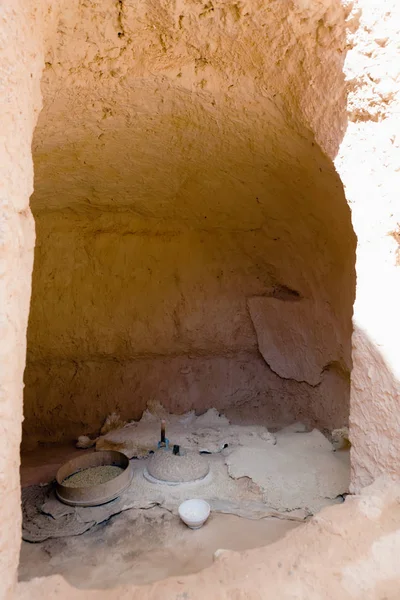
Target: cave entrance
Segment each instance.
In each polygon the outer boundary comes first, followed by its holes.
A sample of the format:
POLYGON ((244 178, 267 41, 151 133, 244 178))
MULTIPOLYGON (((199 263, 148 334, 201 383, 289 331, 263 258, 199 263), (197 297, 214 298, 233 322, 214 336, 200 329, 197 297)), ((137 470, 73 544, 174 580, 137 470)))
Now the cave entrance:
MULTIPOLYGON (((149 98, 149 107, 135 122, 134 130, 116 129, 123 116, 104 122, 102 134, 55 146, 44 120, 38 125, 34 147, 36 183, 31 205, 35 216, 37 236, 25 379, 24 432, 22 459, 23 487, 48 482, 62 462, 85 451, 74 448, 79 435, 97 436, 108 414, 117 413, 123 422, 140 419, 147 406, 155 415, 162 405, 172 441, 184 445, 170 417, 193 411, 203 422, 203 449, 214 452, 217 441, 230 446, 217 455, 208 456, 212 466, 218 460, 238 488, 228 493, 259 505, 272 478, 278 484, 267 510, 288 510, 299 519, 323 506, 303 499, 305 488, 315 485, 315 472, 329 473, 332 448, 324 434, 348 424, 351 320, 354 287, 354 237, 341 182, 332 165, 306 130, 299 134, 287 127, 280 135, 268 124, 262 134, 256 114, 240 125, 231 115, 227 122, 200 103, 182 102, 182 114, 156 111, 149 98), (223 430, 216 442, 215 432, 226 417, 234 430, 223 430), (273 455, 269 472, 264 458, 273 455), (118 145, 125 147, 125 155, 118 154, 118 145), (270 433, 277 443, 268 447, 270 433)), ((36 546, 23 542, 20 571, 22 579, 55 571, 41 558, 46 550, 61 570, 77 587, 88 583, 77 563, 92 554, 100 534, 97 525, 77 541, 69 536, 63 555, 55 541, 24 529, 25 540, 43 542, 36 546)), ((149 531, 135 511, 109 523, 108 536, 132 526, 144 538, 149 531)), ((222 545, 226 531, 241 532, 238 503, 229 509, 239 522, 218 524, 211 544, 222 545)), ((97 449, 116 449, 136 454, 116 430, 97 442, 97 449)), ((90 586, 114 584, 113 567, 98 571, 104 557, 93 569, 90 586)), ((277 530, 265 532, 253 523, 255 530, 248 547, 273 540, 277 530)), ((153 525, 167 537, 162 508, 152 509, 153 525)), ((316 493, 331 498, 347 490, 334 481, 332 489, 323 487, 316 493)), ((201 561, 191 561, 194 570, 206 565, 207 543, 201 561)), ((138 575, 132 558, 135 583, 153 580, 138 575)), ((340 478, 345 459, 334 457, 340 478)), ((143 461, 135 461, 135 470, 140 473, 143 461)), ((239 549, 234 539, 223 542, 239 549)))
MULTIPOLYGON (((154 576, 154 562, 144 568, 122 534, 133 527, 140 538, 150 540, 145 552, 152 554, 151 534, 141 509, 153 511, 150 521, 164 539, 178 525, 157 492, 140 507, 101 526, 116 513, 78 520, 86 525, 73 531, 79 538, 67 535, 72 513, 57 511, 39 484, 48 483, 64 461, 85 451, 74 448, 79 435, 96 439, 108 415, 116 413, 120 422, 138 421, 145 414, 145 424, 166 420, 169 431, 189 426, 179 418, 190 412, 197 451, 205 450, 212 468, 223 470, 233 488, 214 513, 230 512, 228 521, 214 519, 215 530, 190 568, 196 570, 209 563, 211 550, 225 543, 236 549, 265 544, 283 533, 277 526, 243 523, 240 497, 253 506, 252 519, 262 503, 273 513, 290 512, 287 528, 346 491, 332 476, 318 491, 320 502, 310 503, 301 496, 335 462, 340 476, 348 467, 347 454, 335 454, 328 438, 333 430, 348 424, 351 362, 351 320, 355 286, 355 238, 340 178, 313 135, 291 111, 283 110, 283 95, 254 93, 250 99, 240 86, 226 95, 207 89, 207 81, 191 92, 181 72, 176 75, 179 84, 153 74, 116 87, 117 76, 111 73, 108 88, 101 84, 99 74, 88 69, 88 80, 72 79, 71 87, 63 87, 63 72, 56 63, 47 63, 42 82, 44 105, 34 137, 35 190, 31 202, 37 233, 25 379, 22 474, 26 512, 33 503, 42 513, 24 528, 20 578, 61 572, 78 587, 106 587, 125 582, 144 583, 185 569, 176 558, 154 576), (103 536, 120 539, 120 552, 110 558, 102 555, 98 547, 103 536), (47 509, 59 528, 50 535, 42 518, 47 509), (119 580, 114 558, 123 554, 126 579, 119 580), (99 557, 90 574, 84 556, 99 557), (252 537, 240 546, 237 540, 253 527, 252 537), (62 531, 66 541, 62 553, 55 542, 62 531), (262 457, 275 456, 269 472, 262 457)), ((97 441, 97 448, 126 449, 118 436, 138 430, 132 425, 97 441)), ((171 538, 183 544, 193 558, 195 550, 179 529, 171 538)), ((146 458, 133 466, 140 476, 146 458)), ((214 492, 198 488, 207 498, 214 492)))

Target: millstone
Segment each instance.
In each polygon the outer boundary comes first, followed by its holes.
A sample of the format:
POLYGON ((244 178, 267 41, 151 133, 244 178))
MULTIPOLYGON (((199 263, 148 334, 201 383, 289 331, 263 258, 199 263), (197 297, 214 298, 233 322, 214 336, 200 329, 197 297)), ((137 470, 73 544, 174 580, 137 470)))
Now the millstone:
POLYGON ((182 452, 176 455, 169 450, 158 449, 149 461, 147 468, 148 474, 153 478, 162 482, 181 483, 185 483, 204 478, 209 473, 209 465, 207 459, 195 452, 182 452))

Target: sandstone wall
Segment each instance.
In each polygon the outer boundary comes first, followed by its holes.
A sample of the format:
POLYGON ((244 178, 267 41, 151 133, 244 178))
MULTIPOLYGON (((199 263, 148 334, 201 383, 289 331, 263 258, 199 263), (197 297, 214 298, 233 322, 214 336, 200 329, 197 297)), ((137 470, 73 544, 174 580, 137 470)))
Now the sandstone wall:
POLYGON ((357 257, 357 291, 354 309, 353 362, 351 393, 350 430, 352 442, 352 490, 356 491, 370 483, 382 473, 398 476, 400 455, 400 360, 399 349, 400 329, 399 308, 400 290, 399 247, 400 202, 398 196, 400 181, 400 104, 399 81, 400 8, 397 2, 388 0, 382 3, 362 1, 355 3, 350 19, 353 34, 349 40, 350 50, 345 67, 349 90, 349 125, 336 162, 337 167, 345 186, 346 196, 351 207, 353 224, 358 238, 357 257))
POLYGON ((334 151, 345 122, 343 87, 344 11, 328 2, 226 4, 222 2, 179 6, 169 2, 145 3, 122 2, 118 7, 102 1, 73 4, 58 16, 57 32, 49 47, 42 83, 44 106, 34 138, 35 190, 31 203, 38 231, 28 345, 24 428, 26 440, 57 440, 96 430, 108 411, 118 409, 125 418, 138 418, 150 397, 178 411, 215 406, 242 417, 251 408, 271 425, 280 425, 300 418, 321 427, 341 426, 348 418, 351 318, 354 289, 354 238, 340 180, 317 142, 323 139, 326 151, 334 151))
POLYGON ((265 230, 191 229, 181 223, 164 223, 155 227, 126 215, 105 214, 92 219, 73 219, 55 215, 36 218, 38 239, 29 332, 29 346, 25 396, 25 427, 28 434, 52 440, 75 435, 84 428, 95 429, 108 411, 117 409, 127 418, 138 418, 150 398, 155 398, 176 411, 217 406, 224 410, 235 409, 242 416, 250 406, 272 424, 278 425, 299 418, 329 426, 347 421, 349 384, 346 368, 349 337, 337 330, 337 320, 330 305, 321 300, 329 297, 320 279, 329 269, 321 258, 321 272, 300 271, 304 259, 297 247, 292 229, 286 241, 282 237, 282 228, 275 239, 268 238, 265 230), (306 307, 295 330, 311 329, 318 310, 322 310, 321 340, 297 339, 288 356, 301 366, 302 354, 318 348, 322 363, 313 366, 311 372, 287 373, 284 351, 286 340, 282 337, 282 352, 263 359, 258 350, 258 337, 274 331, 278 323, 278 336, 289 317, 292 328, 295 318, 290 311, 293 305, 306 307), (258 302, 255 313, 248 311, 250 302, 258 302), (279 283, 279 276, 292 285, 288 288, 279 283), (325 384, 335 381, 333 390, 325 384))
MULTIPOLYGON (((269 227, 283 196, 293 202, 299 187, 293 155, 302 163, 304 147, 315 143, 333 159, 346 128, 343 64, 346 48, 344 20, 348 3, 303 0, 231 4, 225 2, 172 4, 168 2, 72 2, 44 7, 47 18, 54 18, 55 28, 43 35, 39 3, 2 2, 2 42, 0 61, 4 91, 2 95, 1 202, 1 368, 0 377, 2 437, 0 471, 2 529, 0 542, 1 596, 10 595, 15 578, 19 549, 18 464, 26 323, 34 228, 27 201, 32 189, 31 137, 40 103, 38 86, 43 60, 42 39, 46 50, 46 69, 42 82, 46 106, 35 134, 36 194, 33 203, 39 227, 59 230, 60 209, 69 220, 70 241, 78 216, 91 221, 104 211, 118 213, 135 199, 132 218, 160 220, 160 214, 152 214, 138 190, 147 190, 155 169, 151 153, 146 168, 124 183, 119 172, 129 172, 136 159, 139 141, 145 139, 169 158, 172 137, 159 138, 166 122, 174 123, 172 143, 190 128, 195 141, 207 130, 213 138, 197 152, 195 162, 212 143, 211 164, 221 155, 220 134, 225 141, 226 123, 251 150, 245 159, 251 183, 268 164, 270 196, 275 202, 266 201, 269 227), (155 103, 166 112, 162 123, 151 113, 134 136, 136 122, 155 103), (88 163, 104 140, 102 160, 88 163), (282 194, 278 184, 291 185, 292 194, 282 194), (306 145, 292 147, 292 136, 306 145), (261 140, 268 152, 258 148, 261 140)), ((399 381, 398 362, 398 222, 396 198, 397 180, 397 56, 398 22, 396 2, 389 0, 379 3, 360 0, 355 7, 364 9, 359 34, 348 44, 354 59, 345 66, 353 85, 349 106, 350 124, 337 163, 353 213, 353 221, 359 239, 357 300, 355 312, 354 361, 352 388, 353 485, 355 490, 384 470, 397 474, 399 381)), ((340 212, 341 203, 323 203, 325 190, 313 196, 304 231, 308 231, 316 202, 328 209, 322 220, 329 234, 326 266, 340 266, 335 276, 321 278, 322 298, 317 304, 331 306, 340 332, 349 328, 352 285, 348 286, 353 244, 349 227, 343 243, 343 223, 349 217, 340 212)), ((160 209, 172 220, 171 204, 186 209, 186 181, 179 180, 169 199, 162 184, 177 156, 172 153, 170 162, 166 160, 153 197, 160 200, 160 209)), ((42 362, 56 367, 51 376, 56 382, 59 357, 72 340, 62 336, 46 357, 39 344, 31 349, 27 379, 34 380, 42 362)), ((229 228, 253 229, 251 204, 247 202, 229 228)), ((305 154, 308 173, 326 173, 319 154, 310 164, 308 150, 305 154)), ((299 219, 297 211, 281 219, 282 228, 290 231, 299 219)), ((32 409, 29 426, 34 431, 41 416, 32 409)), ((333 362, 322 378, 335 377, 339 366, 333 362)), ((72 311, 66 329, 81 318, 78 311, 72 311)), ((348 25, 354 31, 360 23, 356 11, 348 25)), ((291 279, 276 277, 279 286, 294 286, 291 279)), ((196 229, 205 214, 195 210, 196 229)), ((50 318, 54 313, 55 300, 47 304, 50 318)), ((281 378, 289 363, 284 359, 280 365, 281 378)), ((312 253, 306 261, 309 266, 320 252, 312 253)), ((317 402, 315 410, 326 412, 326 405, 317 402)), ((74 251, 67 243, 61 256, 74 251)), ((236 157, 237 145, 226 144, 236 157)), ((33 303, 32 320, 40 310, 33 303)), ((256 229, 266 224, 257 216, 256 229)), ((62 397, 62 410, 71 398, 62 397)), ((229 169, 234 176, 237 171, 235 163, 229 169)), ((38 397, 31 395, 33 408, 38 397)), ((298 268, 291 269, 295 280, 298 268)))
POLYGON ((26 350, 26 334, 29 306, 34 239, 34 223, 29 207, 29 197, 33 189, 33 166, 31 154, 32 135, 40 107, 40 82, 43 54, 41 35, 41 11, 32 9, 31 2, 5 1, 1 6, 1 37, 0 60, 1 84, 0 107, 0 343, 0 421, 1 425, 0 446, 0 598, 11 598, 16 576, 20 543, 20 513, 19 448, 21 436, 23 375, 26 350))

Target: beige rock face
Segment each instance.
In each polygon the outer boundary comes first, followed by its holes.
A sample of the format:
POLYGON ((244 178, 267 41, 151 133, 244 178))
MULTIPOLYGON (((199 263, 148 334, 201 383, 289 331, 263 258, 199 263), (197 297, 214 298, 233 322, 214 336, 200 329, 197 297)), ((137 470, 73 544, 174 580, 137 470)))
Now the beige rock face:
POLYGON ((325 3, 300 3, 283 8, 279 2, 229 6, 224 1, 202 6, 194 1, 181 6, 166 2, 140 6, 126 1, 120 8, 105 2, 92 2, 60 13, 56 33, 48 49, 42 85, 44 107, 34 136, 35 190, 31 204, 38 228, 28 343, 25 401, 25 441, 58 440, 97 430, 106 413, 116 409, 126 418, 138 418, 149 399, 156 399, 173 411, 215 407, 240 411, 252 407, 271 425, 288 424, 299 417, 321 427, 341 427, 348 419, 351 319, 354 290, 354 237, 342 187, 332 163, 317 145, 322 134, 332 153, 343 126, 343 88, 344 12, 325 3), (254 302, 273 301, 278 308, 260 324, 251 311, 254 302), (260 341, 271 326, 279 331, 273 361, 260 341), (306 336, 311 373, 301 373, 306 336), (317 312, 321 336, 308 335, 317 312), (288 328, 295 332, 292 346, 279 333, 288 328), (321 109, 329 87, 334 90, 329 104, 321 109), (327 391, 326 377, 336 392, 327 391), (316 68, 322 59, 329 69, 316 68), (307 126, 315 123, 316 135, 307 126))
POLYGON ((400 455, 399 433, 400 429, 400 374, 399 343, 400 335, 399 302, 400 295, 399 242, 400 205, 397 192, 400 182, 399 60, 398 62, 400 8, 397 2, 390 0, 384 3, 360 2, 354 7, 354 16, 362 10, 359 27, 351 41, 354 48, 348 55, 345 67, 350 89, 349 102, 349 125, 336 162, 337 167, 344 182, 358 240, 357 257, 357 291, 354 309, 353 364, 351 392, 350 435, 352 446, 352 488, 356 491, 369 484, 382 473, 398 475, 400 455))
MULTIPOLYGON (((358 243, 350 429, 354 491, 384 472, 398 474, 399 454, 399 276, 398 149, 398 7, 395 0, 380 3, 358 0, 347 26, 354 33, 345 67, 347 1, 321 0, 226 3, 117 2, 32 3, 6 0, 2 5, 0 66, 2 70, 0 305, 1 348, 0 403, 2 430, 0 451, 1 530, 0 547, 0 595, 11 598, 16 575, 20 525, 18 467, 25 341, 33 247, 33 226, 28 203, 32 187, 31 140, 40 104, 39 79, 45 61, 42 89, 45 104, 34 137, 35 191, 32 202, 39 234, 31 315, 25 408, 27 435, 33 440, 52 439, 97 425, 110 406, 134 414, 164 380, 168 391, 182 375, 168 407, 176 410, 198 405, 210 391, 236 390, 245 413, 250 401, 261 406, 266 418, 290 418, 297 412, 334 424, 347 400, 332 364, 318 386, 281 379, 259 355, 260 333, 246 308, 253 296, 289 302, 296 293, 326 315, 346 356, 354 291, 354 239, 341 185, 330 161, 335 160, 350 205, 358 243), (195 383, 209 376, 205 392, 186 380, 194 361, 198 366, 195 383), (321 390, 326 379, 330 396, 323 402, 303 389, 321 390), (344 68, 350 85, 346 129, 344 68), (243 370, 244 378, 236 388, 223 385, 243 370), (276 393, 257 400, 257 390, 273 387, 276 393), (135 395, 138 382, 156 381, 135 395), (52 28, 42 28, 42 14, 51 20, 52 28), (190 398, 187 389, 199 390, 190 398)), ((279 595, 313 598, 370 598, 398 598, 398 502, 380 498, 330 510, 276 546, 244 558, 227 556, 211 570, 190 579, 188 590, 176 581, 135 592, 137 598, 168 592, 195 597, 260 597, 260 590, 279 586, 279 595)), ((51 580, 20 587, 21 597, 75 597, 64 582, 51 580)), ((290 361, 280 353, 273 356, 279 372, 290 361)), ((116 595, 132 598, 131 588, 116 595)))
MULTIPOLYGON (((320 303, 294 297, 291 301, 283 302, 274 298, 255 297, 248 300, 250 313, 257 333, 260 351, 266 362, 282 377, 308 383, 315 386, 321 382, 324 370, 328 365, 336 364, 346 370, 344 355, 347 351, 347 347, 343 348, 337 330, 337 320, 332 320, 326 307, 321 308, 320 303)), ((346 364, 350 365, 350 356, 346 364)))
POLYGON ((39 84, 43 59, 41 33, 40 11, 34 13, 29 2, 23 3, 18 1, 1 3, 1 40, 0 63, 1 69, 0 124, 1 137, 0 154, 0 421, 1 425, 0 448, 0 518, 2 525, 0 529, 0 598, 9 598, 15 583, 20 541, 20 510, 19 447, 21 436, 23 374, 26 349, 26 330, 29 305, 34 238, 34 225, 29 206, 29 197, 33 188, 33 166, 30 147, 40 105, 40 95, 39 84), (34 22, 38 28, 33 31, 34 22))

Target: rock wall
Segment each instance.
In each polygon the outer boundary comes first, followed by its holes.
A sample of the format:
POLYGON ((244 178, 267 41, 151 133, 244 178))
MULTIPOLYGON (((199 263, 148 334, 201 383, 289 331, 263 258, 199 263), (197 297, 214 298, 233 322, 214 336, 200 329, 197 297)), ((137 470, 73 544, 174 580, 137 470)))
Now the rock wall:
POLYGON ((271 425, 279 425, 300 418, 326 426, 338 426, 347 420, 349 383, 349 306, 344 306, 348 320, 340 322, 342 306, 332 306, 332 279, 340 282, 343 274, 329 263, 334 260, 325 249, 326 231, 307 230, 307 223, 296 226, 277 220, 274 225, 235 229, 211 224, 200 229, 183 221, 138 219, 128 212, 90 212, 73 216, 60 212, 37 214, 37 242, 29 334, 25 398, 25 431, 39 439, 57 440, 62 435, 72 437, 84 430, 95 431, 107 412, 117 409, 127 418, 138 418, 150 398, 155 398, 174 410, 205 409, 215 405, 225 410, 252 407, 262 412, 271 425), (312 326, 320 312, 321 337, 305 344, 303 339, 296 339, 286 355, 286 340, 282 340, 274 360, 259 354, 259 338, 270 330, 295 323, 300 336, 312 326), (289 359, 301 365, 303 353, 319 351, 320 362, 312 365, 311 375, 287 373, 280 365, 289 359), (321 383, 326 377, 338 379, 334 394, 321 383), (301 318, 290 313, 293 306, 300 307, 301 318), (263 310, 256 313, 250 307, 255 303, 263 310), (271 302, 278 314, 268 313, 271 302), (320 257, 311 263, 311 255, 320 257))
POLYGON ((354 492, 375 480, 382 472, 398 476, 400 456, 400 362, 399 347, 400 331, 399 308, 400 289, 399 246, 400 203, 398 197, 400 181, 400 124, 399 115, 400 101, 399 78, 400 8, 395 0, 389 0, 381 4, 362 1, 355 3, 349 21, 353 34, 349 40, 350 50, 345 67, 349 90, 349 124, 335 164, 345 185, 346 196, 351 207, 353 224, 358 238, 357 257, 357 291, 354 309, 353 362, 351 393, 350 434, 352 442, 352 488, 354 492))
MULTIPOLYGON (((31 138, 40 104, 39 82, 45 46, 46 69, 42 81, 46 106, 35 134, 36 195, 33 201, 39 228, 46 228, 45 218, 70 217, 71 236, 79 214, 92 221, 97 211, 118 213, 126 206, 134 218, 160 220, 160 214, 147 210, 147 199, 138 192, 147 190, 159 163, 137 147, 143 137, 166 158, 153 196, 170 219, 186 206, 186 189, 192 181, 181 180, 169 197, 162 182, 173 173, 171 148, 188 129, 196 142, 204 132, 212 132, 205 146, 199 146, 201 158, 211 142, 215 145, 209 163, 214 165, 222 150, 217 143, 228 122, 251 152, 244 157, 249 176, 244 185, 234 162, 229 169, 237 184, 247 188, 268 165, 274 207, 264 228, 274 223, 274 213, 283 198, 298 198, 296 160, 303 165, 303 151, 308 143, 321 156, 316 144, 333 160, 346 127, 343 63, 346 50, 345 17, 352 3, 329 0, 230 4, 226 3, 172 5, 167 2, 68 2, 43 6, 15 0, 2 2, 2 44, 0 59, 5 92, 2 96, 1 201, 2 236, 0 249, 1 337, 0 408, 4 432, 1 438, 0 489, 2 494, 0 547, 1 597, 12 597, 18 559, 20 522, 18 472, 25 338, 33 245, 33 225, 27 202, 32 188, 31 138), (176 124, 165 140, 159 134, 164 129, 152 110, 144 122, 141 115, 156 103, 165 109, 164 121, 176 124), (129 174, 138 152, 143 159, 141 174, 132 170, 133 176, 124 188, 119 169, 129 174), (195 128, 183 108, 194 101, 195 128), (54 20, 55 28, 43 33, 42 16, 54 20), (87 162, 103 144, 105 149, 101 161, 87 162), (292 194, 282 194, 279 185, 291 184, 292 194), (292 137, 304 143, 293 150, 292 137), (143 124, 135 138, 136 122, 143 124), (261 153, 255 143, 267 146, 261 153)), ((398 342, 398 215, 396 206, 398 109, 397 59, 398 21, 396 2, 389 0, 381 4, 359 0, 346 26, 357 35, 349 41, 350 59, 345 67, 350 81, 349 126, 336 164, 346 188, 359 241, 357 261, 358 284, 355 311, 351 412, 353 486, 355 490, 385 470, 397 474, 399 381, 398 342)), ((327 265, 337 269, 337 276, 320 279, 332 284, 324 303, 334 307, 339 329, 349 327, 349 307, 343 314, 338 307, 351 306, 347 275, 352 270, 341 237, 347 217, 330 201, 326 203, 324 186, 307 207, 308 222, 315 217, 314 206, 325 207, 324 228, 314 220, 314 230, 327 231, 327 265), (335 238, 340 261, 333 251, 335 238)), ((278 276, 278 293, 287 298, 287 289, 306 295, 303 289, 278 276)), ((231 226, 249 228, 252 201, 231 226)), ((387 582, 373 583, 372 592, 391 594, 388 586, 394 575, 388 572, 387 582)), ((27 379, 33 375, 42 349, 31 350, 27 379)), ((288 231, 300 221, 297 209, 280 222, 288 231)), ((309 174, 325 173, 319 157, 306 167, 309 174)), ((322 377, 336 379, 337 363, 332 364, 322 377)), ((43 360, 55 365, 57 373, 57 355, 53 353, 43 360)), ((29 427, 34 429, 41 416, 32 414, 29 427)), ((315 582, 321 551, 310 575, 315 582)), ((237 146, 226 144, 230 155, 237 156, 237 146)), ((196 223, 209 216, 195 210, 196 223)), ((319 252, 308 256, 308 266, 312 265, 319 252)), ((200 170, 206 190, 210 179, 200 170)), ((390 539, 384 550, 394 556, 390 539)), ((304 556, 304 540, 299 540, 300 555, 304 556)), ((190 139, 182 159, 190 156, 190 139)), ((63 353, 64 341, 61 337, 57 352, 63 353)), ((315 408, 325 413, 326 405, 318 403, 315 408)), ((215 199, 214 187, 210 186, 209 198, 215 199)), ((266 559, 261 550, 261 574, 266 559)), ((23 590, 31 596, 33 583, 23 590)), ((66 244, 64 255, 75 250, 66 244)), ((72 400, 63 396, 63 407, 72 400)), ((371 530, 362 522, 361 531, 371 530)))
POLYGON ((333 150, 343 125, 342 63, 344 16, 340 6, 263 3, 230 6, 223 2, 179 7, 167 2, 152 4, 121 3, 120 13, 106 2, 89 2, 87 6, 74 4, 59 16, 57 33, 49 49, 42 84, 44 106, 34 138, 35 190, 31 203, 38 231, 28 343, 25 401, 25 441, 54 441, 97 430, 107 412, 118 409, 125 418, 138 418, 150 398, 159 400, 172 410, 204 409, 214 406, 241 417, 251 408, 270 425, 279 426, 300 418, 320 427, 341 426, 348 418, 351 318, 354 289, 354 237, 342 186, 331 162, 318 146, 319 135, 330 127, 326 146, 333 150), (331 102, 321 111, 321 101, 331 84, 331 102), (327 78, 320 65, 322 55, 331 69, 327 78), (318 137, 304 124, 311 114, 318 137))
POLYGON ((26 351, 26 330, 28 318, 34 239, 34 224, 29 205, 29 197, 33 189, 33 166, 31 154, 32 135, 40 108, 40 79, 43 60, 41 11, 33 9, 31 2, 3 1, 1 8, 1 34, 0 67, 1 76, 0 119, 1 142, 0 147, 0 419, 1 426, 0 445, 0 518, 2 525, 0 529, 0 598, 12 598, 19 553, 21 530, 19 466, 20 460, 19 448, 21 437, 23 375, 26 351))

